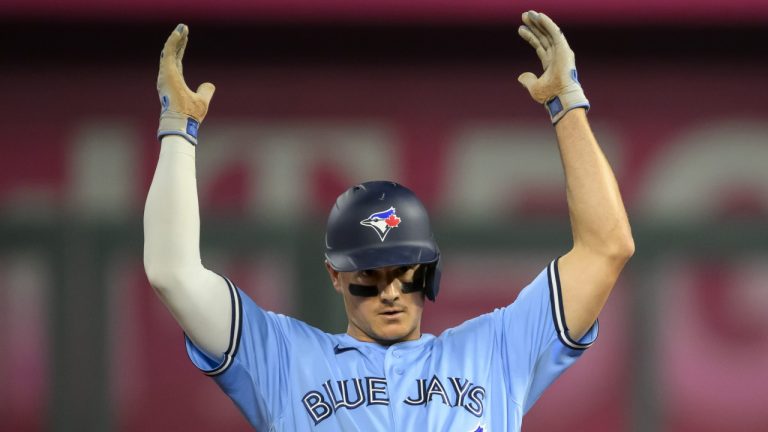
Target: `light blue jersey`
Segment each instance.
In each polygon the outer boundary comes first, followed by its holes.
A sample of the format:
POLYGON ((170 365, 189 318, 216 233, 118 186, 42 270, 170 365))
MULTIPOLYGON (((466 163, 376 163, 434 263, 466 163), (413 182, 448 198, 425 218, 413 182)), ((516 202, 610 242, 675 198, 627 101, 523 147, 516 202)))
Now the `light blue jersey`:
POLYGON ((233 323, 229 348, 222 362, 214 362, 187 340, 188 352, 195 365, 211 376, 232 399, 258 431, 426 431, 479 432, 519 430, 524 415, 548 386, 592 344, 597 335, 596 323, 580 341, 571 340, 565 325, 556 259, 528 285, 511 305, 470 320, 437 336, 423 334, 420 339, 387 346, 357 340, 346 334, 331 335, 292 318, 263 310, 228 280, 233 303, 233 323))

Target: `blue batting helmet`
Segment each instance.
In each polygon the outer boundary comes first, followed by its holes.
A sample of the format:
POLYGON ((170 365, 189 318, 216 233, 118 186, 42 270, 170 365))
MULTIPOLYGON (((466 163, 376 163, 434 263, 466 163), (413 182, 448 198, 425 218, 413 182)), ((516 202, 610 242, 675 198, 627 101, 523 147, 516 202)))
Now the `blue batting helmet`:
POLYGON ((370 181, 352 187, 339 196, 329 215, 325 238, 325 258, 333 269, 347 272, 391 266, 425 264, 423 287, 427 298, 434 301, 439 290, 440 270, 440 252, 431 230, 428 215, 424 206, 411 190, 399 184, 388 181, 370 181))

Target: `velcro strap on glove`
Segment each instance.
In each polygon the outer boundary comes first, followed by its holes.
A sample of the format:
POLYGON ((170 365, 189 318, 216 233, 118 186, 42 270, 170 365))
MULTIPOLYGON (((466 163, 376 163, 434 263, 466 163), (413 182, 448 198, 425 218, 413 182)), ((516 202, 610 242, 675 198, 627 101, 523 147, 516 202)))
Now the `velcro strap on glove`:
POLYGON ((553 126, 569 111, 576 108, 584 108, 589 111, 590 104, 586 97, 582 88, 578 81, 577 71, 574 68, 571 72, 572 83, 565 88, 560 94, 547 100, 544 104, 550 116, 553 126))
POLYGON ((199 123, 198 121, 188 116, 176 112, 166 111, 161 116, 157 135, 160 140, 163 136, 174 135, 178 135, 183 137, 192 144, 196 146, 198 133, 199 123))

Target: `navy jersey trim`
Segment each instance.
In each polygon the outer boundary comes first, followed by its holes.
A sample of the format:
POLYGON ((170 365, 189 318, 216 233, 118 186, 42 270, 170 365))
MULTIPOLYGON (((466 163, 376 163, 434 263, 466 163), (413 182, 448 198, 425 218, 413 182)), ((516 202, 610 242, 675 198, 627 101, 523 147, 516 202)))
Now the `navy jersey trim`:
POLYGON ((561 287, 558 268, 558 259, 552 260, 547 269, 548 279, 550 291, 550 302, 554 324, 559 340, 567 347, 578 350, 583 350, 589 348, 595 341, 584 344, 578 342, 571 338, 566 322, 563 304, 561 287))
POLYGON ((228 278, 221 276, 226 282, 230 292, 231 303, 232 311, 231 315, 232 319, 230 330, 230 337, 228 347, 224 354, 224 360, 218 367, 209 371, 202 371, 209 376, 216 376, 221 374, 226 371, 233 362, 238 350, 240 343, 240 338, 242 327, 242 303, 239 292, 234 284, 228 278))

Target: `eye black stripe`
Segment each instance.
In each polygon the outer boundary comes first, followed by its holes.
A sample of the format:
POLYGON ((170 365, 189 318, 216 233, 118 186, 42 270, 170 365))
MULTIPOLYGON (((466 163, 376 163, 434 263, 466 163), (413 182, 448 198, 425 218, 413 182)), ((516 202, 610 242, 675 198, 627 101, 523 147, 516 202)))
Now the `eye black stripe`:
POLYGON ((401 291, 404 293, 409 293, 421 291, 423 287, 418 284, 414 282, 401 282, 401 287, 402 285, 401 291))
POLYGON ((378 295, 378 290, 377 286, 373 285, 366 285, 352 284, 350 283, 348 287, 350 294, 361 297, 374 297, 378 295))

